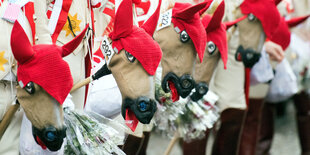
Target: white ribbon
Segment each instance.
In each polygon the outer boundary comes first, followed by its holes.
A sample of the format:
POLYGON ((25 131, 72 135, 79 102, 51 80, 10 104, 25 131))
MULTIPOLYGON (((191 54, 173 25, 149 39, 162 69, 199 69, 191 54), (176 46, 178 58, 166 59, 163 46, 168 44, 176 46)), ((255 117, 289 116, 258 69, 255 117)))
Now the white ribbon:
POLYGON ((53 34, 56 28, 57 23, 62 9, 63 1, 64 0, 56 0, 54 5, 53 8, 49 23, 48 24, 48 28, 50 32, 50 34, 53 34))

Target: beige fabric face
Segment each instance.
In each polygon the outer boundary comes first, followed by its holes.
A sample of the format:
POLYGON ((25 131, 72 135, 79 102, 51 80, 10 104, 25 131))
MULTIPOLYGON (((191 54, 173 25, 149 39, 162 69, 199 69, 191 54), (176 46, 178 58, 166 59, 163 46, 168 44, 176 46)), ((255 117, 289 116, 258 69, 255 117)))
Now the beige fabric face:
POLYGON ((235 53, 239 45, 239 35, 238 31, 234 31, 230 33, 229 34, 231 39, 229 40, 228 41, 228 53, 227 68, 225 71, 223 63, 218 63, 213 76, 211 80, 209 85, 211 90, 216 93, 219 97, 219 99, 217 102, 217 106, 219 107, 220 111, 224 111, 224 110, 229 108, 246 109, 245 97, 244 92, 244 73, 244 66, 242 62, 239 62, 235 60, 235 53))
POLYGON ((209 84, 210 81, 214 71, 217 65, 220 58, 220 54, 217 48, 212 55, 209 52, 207 47, 204 56, 203 61, 204 62, 200 63, 198 58, 197 56, 195 67, 195 71, 194 78, 197 83, 200 82, 204 82, 208 84, 209 84))
POLYGON ((154 37, 155 41, 157 41, 160 46, 162 50, 163 54, 161 62, 162 68, 162 78, 164 78, 166 74, 170 72, 174 72, 179 77, 185 74, 187 74, 192 75, 193 67, 197 55, 195 49, 193 42, 190 39, 187 43, 182 43, 180 40, 180 34, 177 33, 174 29, 173 22, 170 26, 159 31, 155 32, 154 37))
POLYGON ((127 59, 124 48, 118 54, 114 54, 114 55, 111 60, 109 66, 108 66, 112 73, 116 81, 122 95, 123 99, 127 97, 132 98, 130 99, 135 99, 141 96, 145 96, 150 98, 154 98, 152 92, 155 92, 152 89, 151 85, 155 84, 151 80, 152 76, 149 75, 144 69, 141 64, 137 59, 132 63, 127 59))
POLYGON ((219 107, 220 111, 224 111, 226 109, 230 108, 245 109, 246 107, 244 91, 244 67, 242 62, 239 62, 235 61, 234 51, 237 49, 231 49, 233 50, 229 50, 227 65, 227 69, 225 71, 223 63, 218 63, 218 65, 210 83, 210 89, 214 92, 219 96, 219 100, 217 102, 217 106, 219 107))
POLYGON ((22 87, 17 86, 17 98, 20 104, 23 108, 27 117, 31 122, 33 126, 39 129, 42 129, 48 126, 52 126, 60 130, 63 126, 63 112, 62 105, 61 105, 40 86, 34 83, 35 87, 35 93, 30 95, 30 94, 26 92, 22 87))
MULTIPOLYGON (((257 18, 253 21, 251 21, 246 18, 238 23, 239 35, 239 43, 245 48, 251 48, 255 50, 257 52, 261 52, 260 50, 262 45, 260 45, 262 39, 265 39, 260 37, 264 34, 264 32, 262 26, 260 22, 257 18)), ((241 13, 240 8, 237 10, 238 18, 244 15, 242 14, 241 13)))
MULTIPOLYGON (((248 19, 244 19, 244 20, 238 23, 240 45, 243 45, 244 48, 251 48, 255 50, 257 52, 261 52, 261 51, 263 44, 261 44, 263 38, 263 41, 266 39, 261 37, 264 33, 262 26, 259 20, 257 18, 253 21, 249 21, 248 19)), ((259 84, 255 86, 250 86, 249 95, 250 98, 264 98, 266 95, 268 91, 268 85, 264 84, 259 84)), ((241 13, 239 8, 239 13, 241 13)))

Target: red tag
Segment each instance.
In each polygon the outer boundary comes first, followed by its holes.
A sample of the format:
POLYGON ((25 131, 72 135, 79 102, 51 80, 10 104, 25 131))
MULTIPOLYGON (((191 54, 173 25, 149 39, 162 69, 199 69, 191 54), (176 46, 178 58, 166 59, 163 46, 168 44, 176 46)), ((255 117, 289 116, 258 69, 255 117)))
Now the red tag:
POLYGON ((137 126, 139 121, 138 120, 135 115, 131 110, 127 109, 126 109, 125 124, 134 132, 137 126))

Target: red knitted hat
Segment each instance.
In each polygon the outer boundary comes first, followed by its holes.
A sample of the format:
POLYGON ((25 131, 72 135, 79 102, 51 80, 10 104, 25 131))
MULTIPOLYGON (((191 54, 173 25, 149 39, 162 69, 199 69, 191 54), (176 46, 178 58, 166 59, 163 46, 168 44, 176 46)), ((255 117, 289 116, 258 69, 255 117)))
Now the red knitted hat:
POLYGON ((202 62, 207 41, 207 36, 205 32, 205 29, 200 19, 200 15, 199 11, 209 7, 212 1, 213 0, 208 0, 206 1, 192 6, 191 4, 187 3, 175 3, 175 5, 172 10, 172 22, 176 28, 177 27, 180 31, 186 30, 186 31, 190 37, 194 44, 195 48, 200 60, 200 62, 202 62))
POLYGON ((226 25, 222 23, 222 19, 224 14, 225 9, 225 5, 224 1, 222 1, 215 11, 212 17, 209 15, 205 15, 202 20, 202 22, 206 30, 207 34, 207 40, 208 42, 211 41, 216 45, 219 50, 220 54, 221 52, 221 57, 224 64, 224 68, 226 69, 227 60, 228 54, 227 40, 226 29, 226 25))
POLYGON ((162 52, 160 47, 157 42, 154 41, 152 37, 157 25, 157 20, 158 22, 161 0, 159 2, 157 9, 153 15, 140 27, 133 26, 132 5, 132 0, 123 0, 119 7, 115 16, 115 20, 114 29, 108 36, 113 40, 112 45, 113 49, 117 48, 118 52, 123 49, 124 49, 131 54, 141 63, 143 67, 150 75, 154 75, 159 64, 162 56, 162 52))
POLYGON ((248 14, 252 13, 253 14, 259 19, 261 23, 267 38, 276 43, 282 46, 283 49, 286 49, 288 47, 290 40, 290 32, 284 20, 281 16, 275 4, 276 2, 273 0, 244 0, 244 1, 240 6, 241 10, 243 14, 248 14))
POLYGON ((23 89, 29 82, 34 82, 40 86, 49 94, 59 102, 59 104, 62 104, 72 88, 73 82, 69 66, 62 58, 68 55, 79 45, 83 38, 88 27, 88 26, 73 40, 61 47, 56 45, 49 45, 45 44, 37 45, 32 46, 29 41, 28 38, 20 24, 16 21, 13 27, 11 37, 11 46, 13 54, 18 63, 17 76, 20 85, 23 89))

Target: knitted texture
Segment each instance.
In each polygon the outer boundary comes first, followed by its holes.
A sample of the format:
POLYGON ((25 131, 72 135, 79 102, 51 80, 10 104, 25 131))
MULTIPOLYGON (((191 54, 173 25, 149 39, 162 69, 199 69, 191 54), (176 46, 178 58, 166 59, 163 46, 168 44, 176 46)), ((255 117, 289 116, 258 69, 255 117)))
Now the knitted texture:
POLYGON ((60 104, 62 104, 66 98, 70 91, 73 85, 73 81, 70 70, 69 65, 62 58, 62 57, 71 53, 76 48, 83 38, 85 34, 87 26, 80 35, 70 42, 62 47, 55 45, 48 45, 44 44, 31 46, 31 45, 23 29, 20 24, 16 21, 13 27, 11 37, 11 45, 13 54, 18 63, 17 76, 19 82, 21 87, 25 87, 29 82, 34 82, 40 86, 49 94, 60 104))
POLYGON ((152 35, 156 27, 159 15, 159 9, 161 2, 160 0, 156 13, 155 11, 155 15, 151 16, 141 27, 133 26, 132 7, 132 0, 124 0, 120 5, 117 11, 115 18, 114 30, 108 36, 113 40, 112 45, 113 49, 117 49, 118 51, 125 50, 131 54, 140 62, 143 67, 150 75, 154 75, 159 64, 162 56, 162 52, 160 47, 157 42, 153 41, 152 35))
POLYGON ((212 17, 209 15, 205 15, 202 20, 202 22, 206 30, 207 34, 207 40, 208 42, 211 41, 216 45, 221 55, 221 58, 224 64, 224 68, 226 69, 228 67, 226 67, 228 55, 227 39, 226 30, 226 26, 223 22, 222 24, 222 19, 224 14, 225 8, 225 4, 223 0, 214 13, 212 17))
POLYGON ((32 81, 40 86, 49 94, 54 98, 55 98, 61 105, 69 93, 73 85, 73 81, 69 66, 62 58, 62 48, 55 45, 34 45, 33 48, 33 52, 35 53, 31 59, 24 63, 18 63, 18 68, 17 73, 18 81, 21 81, 24 85, 24 86, 28 83, 32 81))
POLYGON ((199 58, 201 63, 203 60, 204 52, 206 47, 207 39, 207 35, 204 27, 201 21, 199 12, 200 10, 204 10, 207 5, 208 7, 210 2, 211 4, 211 1, 206 1, 196 5, 192 5, 188 3, 175 3, 175 5, 172 10, 172 21, 171 21, 174 25, 176 27, 181 31, 185 30, 188 34, 193 42, 194 45, 199 58))

